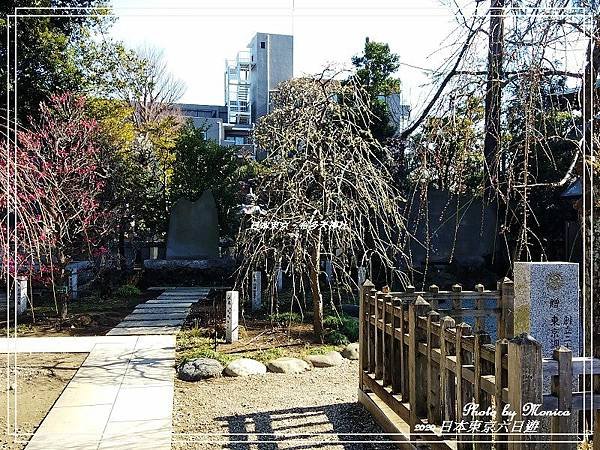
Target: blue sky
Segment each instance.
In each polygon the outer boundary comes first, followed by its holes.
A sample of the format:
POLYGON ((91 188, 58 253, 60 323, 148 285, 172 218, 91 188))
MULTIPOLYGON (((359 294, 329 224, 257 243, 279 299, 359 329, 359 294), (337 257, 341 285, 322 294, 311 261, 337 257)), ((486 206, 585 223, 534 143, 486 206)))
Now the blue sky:
POLYGON ((398 73, 403 83, 404 94, 414 105, 425 92, 419 87, 428 80, 425 72, 409 66, 433 68, 439 64, 443 53, 430 54, 442 47, 446 36, 457 26, 454 16, 436 0, 403 0, 400 7, 398 1, 386 0, 367 1, 299 0, 254 0, 236 1, 182 0, 170 2, 163 0, 113 0, 114 11, 119 17, 112 30, 112 36, 133 48, 150 45, 164 50, 171 72, 185 82, 187 89, 182 101, 192 103, 223 104, 223 74, 225 58, 234 58, 238 50, 243 50, 256 31, 294 35, 294 76, 318 72, 326 63, 349 64, 350 58, 361 51, 365 37, 389 43, 393 51, 399 54, 403 64, 398 73))

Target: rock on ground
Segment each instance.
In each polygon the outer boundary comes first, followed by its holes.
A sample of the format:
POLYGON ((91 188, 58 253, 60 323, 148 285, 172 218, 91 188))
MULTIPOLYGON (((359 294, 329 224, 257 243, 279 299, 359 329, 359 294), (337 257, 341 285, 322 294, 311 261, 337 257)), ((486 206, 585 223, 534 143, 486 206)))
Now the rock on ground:
POLYGON ((357 401, 359 372, 358 361, 345 360, 340 366, 294 374, 268 373, 261 376, 211 379, 201 383, 191 383, 175 380, 175 391, 173 417, 173 450, 274 450, 297 450, 301 449, 334 450, 391 450, 397 448, 395 444, 385 444, 391 440, 375 423, 373 418, 357 401))
POLYGON ((331 367, 338 366, 343 362, 343 358, 339 352, 335 351, 331 351, 324 354, 307 355, 304 359, 316 367, 331 367))
POLYGON ((352 360, 358 360, 359 358, 359 344, 357 343, 353 343, 349 344, 342 350, 341 355, 345 358, 352 360))
POLYGON ((273 360, 268 363, 267 367, 270 372, 281 373, 286 373, 297 374, 305 372, 311 370, 311 365, 307 362, 303 360, 296 358, 286 357, 282 357, 277 359, 273 360))
POLYGON ((252 359, 244 358, 240 358, 229 363, 226 367, 224 371, 224 375, 235 377, 244 376, 265 374, 267 370, 266 366, 258 361, 252 359))
POLYGON ((220 377, 223 371, 223 366, 216 360, 208 358, 197 358, 180 364, 178 371, 178 377, 185 381, 197 381, 202 379, 220 377))

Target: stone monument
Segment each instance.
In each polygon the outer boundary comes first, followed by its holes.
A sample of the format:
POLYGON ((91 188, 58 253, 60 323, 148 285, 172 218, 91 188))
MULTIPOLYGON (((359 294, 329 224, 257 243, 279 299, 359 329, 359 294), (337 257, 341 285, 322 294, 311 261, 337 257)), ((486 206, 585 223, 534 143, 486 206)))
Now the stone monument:
POLYGON ((580 356, 580 324, 579 277, 579 267, 578 263, 558 262, 517 262, 514 266, 514 286, 515 290, 514 309, 514 328, 515 336, 525 331, 539 341, 542 347, 542 353, 544 357, 551 357, 554 348, 564 345, 573 351, 573 356, 580 356))
POLYGON ((170 217, 166 255, 167 259, 197 260, 215 258, 219 257, 218 245, 219 239, 217 210, 214 198, 210 190, 206 190, 198 200, 194 202, 182 198, 173 206, 170 217))

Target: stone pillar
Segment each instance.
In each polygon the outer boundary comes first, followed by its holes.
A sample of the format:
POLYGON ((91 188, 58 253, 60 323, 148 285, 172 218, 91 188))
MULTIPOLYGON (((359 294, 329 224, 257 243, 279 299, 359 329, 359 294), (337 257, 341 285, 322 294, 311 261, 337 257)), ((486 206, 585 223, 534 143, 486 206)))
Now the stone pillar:
POLYGON ((252 311, 256 311, 260 309, 262 305, 261 295, 262 287, 262 276, 261 271, 253 271, 252 286, 252 311))
POLYGON ((325 271, 327 279, 327 280, 330 284, 332 281, 332 261, 329 259, 328 258, 325 262, 325 271))
POLYGON ((158 258, 158 250, 159 250, 157 246, 151 246, 150 249, 150 259, 153 260, 157 260, 158 258))
POLYGON ((239 338, 238 318, 239 312, 239 295, 238 291, 226 291, 226 342, 229 343, 237 342, 239 338))
POLYGON ((366 279, 366 267, 365 267, 362 266, 357 268, 357 283, 359 287, 359 288, 365 283, 366 279))
POLYGON ((69 279, 70 287, 71 299, 76 300, 78 297, 78 271, 77 267, 73 267, 70 274, 70 281, 69 279))
POLYGON ((528 333, 540 343, 543 357, 552 357, 553 350, 562 345, 572 350, 573 356, 580 356, 580 330, 579 267, 578 263, 558 262, 517 262, 514 266, 514 334, 518 335, 524 332, 528 333))
POLYGON ((276 282, 277 290, 278 292, 282 291, 283 287, 283 271, 281 267, 282 266, 278 266, 276 272, 276 282))
POLYGON ((18 316, 22 315, 27 309, 28 295, 28 280, 26 276, 18 276, 16 279, 16 307, 18 316))

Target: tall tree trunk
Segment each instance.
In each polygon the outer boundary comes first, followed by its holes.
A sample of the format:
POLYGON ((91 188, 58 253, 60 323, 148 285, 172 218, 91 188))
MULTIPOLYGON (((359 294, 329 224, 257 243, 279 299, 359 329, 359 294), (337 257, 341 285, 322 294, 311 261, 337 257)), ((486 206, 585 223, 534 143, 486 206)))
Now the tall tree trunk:
POLYGON ((501 135, 501 103, 502 93, 503 57, 504 19, 503 19, 505 0, 491 0, 488 63, 487 87, 485 101, 485 135, 484 148, 486 188, 490 188, 498 182, 500 161, 502 157, 500 153, 501 135))
POLYGON ((311 254, 310 275, 310 282, 313 306, 313 331, 315 336, 319 341, 323 342, 323 300, 319 282, 320 266, 320 261, 321 233, 320 226, 317 234, 318 238, 315 240, 311 254))
POLYGON ((586 346, 584 350, 585 354, 593 353, 600 356, 600 312, 598 306, 594 307, 593 327, 590 327, 589 320, 592 302, 596 302, 600 294, 597 275, 592 271, 597 271, 598 267, 593 265, 598 263, 598 236, 592 229, 592 217, 595 210, 592 198, 595 190, 592 185, 592 172, 593 168, 590 162, 594 152, 593 140, 594 138, 593 125, 594 118, 598 109, 596 104, 597 100, 595 83, 600 71, 600 17, 596 17, 592 30, 590 30, 591 36, 586 54, 588 58, 584 72, 580 99, 583 113, 582 121, 584 139, 582 164, 578 170, 583 182, 583 198, 579 201, 577 206, 582 233, 584 249, 583 274, 583 308, 584 314, 587 319, 584 328, 586 346), (595 349, 590 348, 592 329, 594 334, 595 349))

